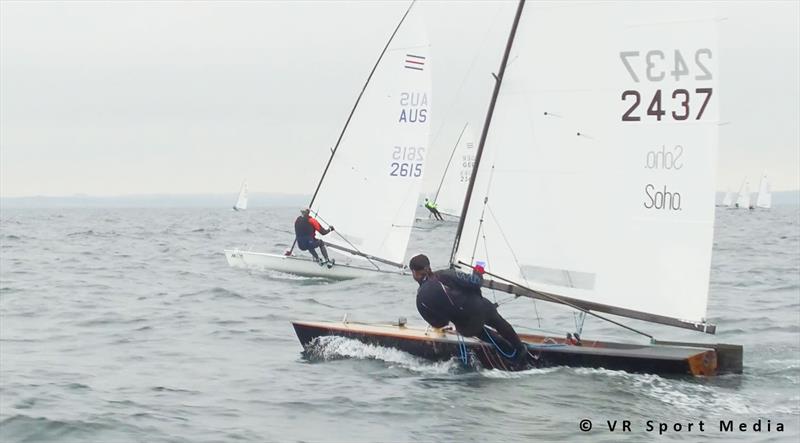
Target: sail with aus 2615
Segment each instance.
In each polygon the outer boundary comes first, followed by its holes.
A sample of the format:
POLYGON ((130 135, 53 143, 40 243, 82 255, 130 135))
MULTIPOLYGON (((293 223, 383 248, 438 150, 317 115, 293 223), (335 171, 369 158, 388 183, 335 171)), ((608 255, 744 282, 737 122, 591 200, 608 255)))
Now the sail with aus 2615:
POLYGON ((714 219, 716 154, 718 141, 717 58, 717 19, 712 5, 684 4, 681 8, 657 3, 546 4, 530 3, 523 12, 500 89, 454 257, 455 264, 484 262, 490 274, 523 287, 591 304, 594 310, 616 313, 617 308, 647 321, 651 317, 704 324, 706 315, 714 219))
POLYGON ((398 263, 403 261, 413 223, 427 155, 432 98, 430 46, 420 20, 412 12, 405 20, 392 40, 376 69, 348 125, 312 205, 312 209, 321 221, 335 226, 337 235, 330 235, 325 242, 347 248, 356 247, 360 252, 398 263))

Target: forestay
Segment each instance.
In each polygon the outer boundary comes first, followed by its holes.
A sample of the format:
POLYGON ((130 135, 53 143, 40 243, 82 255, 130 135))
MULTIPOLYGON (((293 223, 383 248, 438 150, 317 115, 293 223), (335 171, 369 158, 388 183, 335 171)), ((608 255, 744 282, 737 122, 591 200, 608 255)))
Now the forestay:
POLYGON ((325 241, 395 262, 403 261, 413 222, 427 154, 431 103, 431 63, 429 43, 419 20, 410 14, 400 28, 377 67, 353 115, 312 206, 321 221, 335 226, 336 232, 326 236, 325 241))
POLYGON ((466 124, 461 134, 449 163, 443 176, 440 188, 434 198, 440 212, 445 214, 458 216, 461 212, 467 187, 469 182, 475 157, 476 145, 474 134, 469 124, 466 124))
POLYGON ((466 263, 485 262, 487 271, 529 288, 588 302, 694 322, 702 322, 706 314, 714 216, 718 115, 717 22, 711 5, 652 3, 536 3, 528 3, 523 12, 497 101, 455 258, 466 263))

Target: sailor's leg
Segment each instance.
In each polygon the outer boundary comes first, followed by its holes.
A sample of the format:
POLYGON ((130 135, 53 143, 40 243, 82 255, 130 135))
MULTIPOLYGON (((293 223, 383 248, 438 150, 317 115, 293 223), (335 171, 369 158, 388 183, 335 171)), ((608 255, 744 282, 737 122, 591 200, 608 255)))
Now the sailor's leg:
POLYGON ((324 242, 320 241, 318 241, 318 245, 322 254, 326 261, 330 261, 327 252, 324 242))
POLYGON ((518 335, 511 325, 498 313, 494 305, 491 305, 491 310, 487 312, 485 324, 493 328, 509 343, 513 345, 513 349, 525 350, 526 346, 522 342, 518 335))
POLYGON ((319 261, 319 257, 315 250, 315 248, 311 247, 309 247, 308 250, 309 252, 312 256, 315 261, 319 261))

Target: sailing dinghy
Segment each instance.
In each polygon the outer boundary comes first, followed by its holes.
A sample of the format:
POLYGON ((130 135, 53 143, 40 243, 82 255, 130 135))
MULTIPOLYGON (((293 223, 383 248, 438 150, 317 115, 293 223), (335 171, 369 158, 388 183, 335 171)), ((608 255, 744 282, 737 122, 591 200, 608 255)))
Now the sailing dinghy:
POLYGON ((772 202, 770 186, 766 174, 764 174, 761 179, 759 186, 759 190, 757 196, 756 203, 756 207, 760 208, 767 209, 771 208, 771 202, 772 202))
POLYGON ((474 162, 476 148, 474 135, 470 126, 467 122, 462 129, 456 142, 443 172, 442 177, 432 200, 437 206, 439 211, 444 217, 446 221, 458 221, 474 162))
MULTIPOLYGON (((336 323, 293 321, 300 342, 309 353, 329 336, 341 336, 380 346, 394 347, 421 357, 438 360, 454 358, 489 368, 510 369, 563 365, 663 374, 711 375, 742 372, 742 346, 663 341, 604 315, 608 314, 713 334, 717 328, 706 319, 714 217, 714 179, 718 126, 716 19, 711 4, 695 4, 679 9, 662 3, 534 4, 528 7, 520 0, 485 121, 452 252, 451 266, 467 271, 477 263, 486 267, 484 287, 516 295, 561 304, 650 338, 648 344, 631 344, 538 335, 522 335, 529 348, 526 364, 513 366, 498 347, 453 333, 407 327, 403 321, 393 324, 336 323), (553 39, 558 35, 592 35, 591 39, 553 39)), ((409 280, 409 298, 414 292, 409 280)))
POLYGON ((749 179, 745 178, 739 190, 737 199, 734 205, 735 208, 742 209, 753 209, 751 203, 751 195, 749 179))
POLYGON ((233 207, 233 211, 243 211, 247 209, 248 199, 248 190, 246 181, 243 181, 240 190, 237 200, 233 207))
POLYGON ((418 18, 409 15, 411 5, 397 26, 373 68, 337 140, 309 205, 312 215, 321 223, 335 226, 335 231, 321 238, 335 257, 336 265, 330 268, 314 262, 308 254, 292 247, 288 252, 276 254, 236 249, 225 249, 226 258, 231 266, 277 271, 306 276, 316 276, 334 279, 348 279, 390 272, 402 274, 405 270, 404 259, 413 223, 424 170, 431 114, 431 62, 428 39, 418 18))

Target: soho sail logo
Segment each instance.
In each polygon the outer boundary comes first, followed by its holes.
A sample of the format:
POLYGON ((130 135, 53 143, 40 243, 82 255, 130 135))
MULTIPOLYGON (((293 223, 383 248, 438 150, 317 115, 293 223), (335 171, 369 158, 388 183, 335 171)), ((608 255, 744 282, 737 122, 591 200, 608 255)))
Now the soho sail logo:
MULTIPOLYGON (((634 86, 621 92, 622 106, 620 120, 626 125, 649 123, 664 125, 686 122, 695 122, 703 120, 714 91, 712 87, 708 87, 714 78, 711 68, 713 55, 711 48, 701 47, 686 55, 679 49, 668 50, 654 49, 646 51, 622 51, 618 55, 634 86), (660 87, 662 82, 673 80, 676 86, 666 88, 660 87)), ((682 211, 683 197, 670 178, 680 178, 683 165, 684 143, 659 143, 657 147, 647 149, 645 156, 645 169, 652 173, 666 172, 670 177, 654 175, 668 182, 645 184, 643 205, 646 210, 682 211)))

